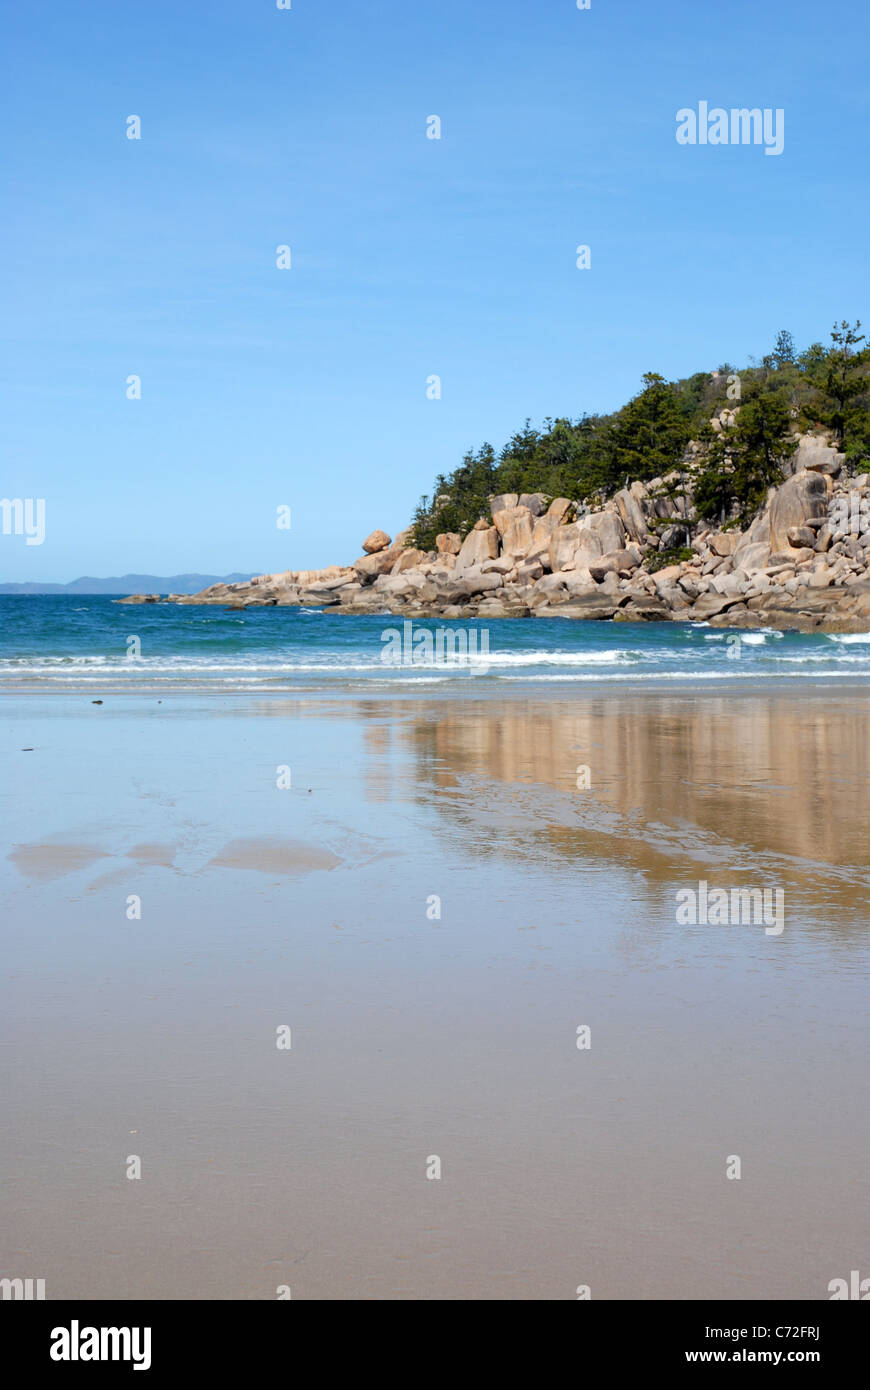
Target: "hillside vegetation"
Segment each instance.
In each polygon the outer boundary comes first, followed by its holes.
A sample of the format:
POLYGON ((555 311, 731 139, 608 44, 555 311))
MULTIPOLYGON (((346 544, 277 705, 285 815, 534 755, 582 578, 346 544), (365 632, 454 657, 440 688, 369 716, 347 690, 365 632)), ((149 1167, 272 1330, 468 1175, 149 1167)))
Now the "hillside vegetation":
POLYGON ((437 476, 431 497, 423 497, 416 508, 409 539, 422 551, 432 550, 438 533, 453 532, 464 537, 481 518, 488 518, 491 495, 536 492, 573 499, 580 504, 599 503, 630 481, 662 478, 679 469, 691 484, 697 517, 722 524, 743 525, 763 502, 769 487, 780 482, 798 432, 824 429, 832 434, 852 471, 865 471, 870 463, 870 355, 860 323, 841 322, 833 327, 828 347, 816 342, 798 354, 789 331, 779 332, 773 352, 741 369, 725 362, 715 371, 701 371, 673 383, 653 371, 644 374, 641 391, 613 414, 547 419, 539 430, 528 419, 497 454, 489 442, 467 453, 454 473, 437 476))

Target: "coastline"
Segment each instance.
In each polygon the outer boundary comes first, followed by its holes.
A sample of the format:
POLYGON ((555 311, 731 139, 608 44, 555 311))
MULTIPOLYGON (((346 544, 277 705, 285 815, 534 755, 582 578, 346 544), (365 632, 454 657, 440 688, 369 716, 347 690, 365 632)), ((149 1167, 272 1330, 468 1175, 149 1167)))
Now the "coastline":
MULTIPOLYGON (((808 632, 855 633, 870 631, 870 474, 848 475, 844 456, 822 436, 807 433, 794 438, 788 477, 773 487, 751 520, 722 516, 718 528, 697 515, 692 457, 666 476, 627 484, 610 498, 579 501, 537 493, 491 495, 487 512, 465 533, 441 531, 430 550, 419 549, 412 527, 392 539, 383 529, 374 531, 362 542, 363 556, 352 564, 253 576, 248 583, 216 584, 195 595, 134 594, 116 601, 125 604, 217 604, 239 611, 258 606, 326 607, 338 614, 388 613, 413 619, 561 618, 638 623, 702 621, 720 627, 808 632)), ((732 411, 724 411, 710 420, 723 436, 733 427, 732 411)))
POLYGON ((94 698, 153 699, 163 704, 173 698, 213 700, 284 700, 294 696, 302 703, 317 701, 343 703, 369 698, 388 705, 404 701, 426 702, 440 697, 446 702, 467 700, 472 702, 578 699, 615 695, 657 697, 681 696, 700 699, 764 699, 774 695, 787 695, 795 699, 842 697, 859 699, 870 698, 864 672, 853 675, 769 677, 759 691, 750 672, 744 678, 728 675, 709 677, 699 684, 697 676, 615 677, 604 675, 511 677, 516 686, 500 685, 496 690, 477 679, 459 678, 456 685, 439 697, 417 676, 408 682, 420 688, 412 690, 400 680, 385 678, 337 687, 336 683, 274 686, 214 690, 202 687, 178 685, 169 690, 164 686, 98 684, 85 690, 52 689, 40 684, 0 687, 0 697, 8 701, 25 696, 90 704, 94 698))

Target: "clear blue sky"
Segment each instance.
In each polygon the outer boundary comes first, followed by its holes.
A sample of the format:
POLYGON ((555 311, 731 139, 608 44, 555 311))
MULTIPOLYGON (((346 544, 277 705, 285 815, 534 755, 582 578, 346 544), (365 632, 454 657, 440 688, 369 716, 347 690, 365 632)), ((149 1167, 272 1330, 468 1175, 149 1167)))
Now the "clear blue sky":
POLYGON ((486 439, 498 447, 524 419, 618 407, 652 368, 672 378, 769 351, 778 328, 790 327, 799 346, 826 337, 834 317, 867 318, 869 18, 856 0, 737 0, 718 6, 691 0, 593 0, 588 12, 566 0, 297 0, 284 12, 271 0, 76 0, 3 4, 7 69, 1 94, 6 180, 0 246, 6 305, 2 331, 2 495, 46 498, 48 531, 42 547, 0 536, 0 579, 65 581, 83 573, 273 570, 353 560, 369 529, 399 530, 436 475, 486 439), (785 109, 785 150, 776 158, 757 147, 678 146, 676 109, 699 103, 785 109), (292 246, 292 270, 275 269, 277 245, 292 246), (577 244, 592 246, 592 269, 575 268, 577 244), (125 379, 141 375, 142 401, 127 401, 125 379), (443 139, 426 139, 426 116, 441 116, 443 139), (442 400, 426 400, 428 375, 442 377, 442 400), (279 504, 292 507, 292 530, 275 528, 279 504), (125 138, 129 114, 141 116, 142 140, 125 138))

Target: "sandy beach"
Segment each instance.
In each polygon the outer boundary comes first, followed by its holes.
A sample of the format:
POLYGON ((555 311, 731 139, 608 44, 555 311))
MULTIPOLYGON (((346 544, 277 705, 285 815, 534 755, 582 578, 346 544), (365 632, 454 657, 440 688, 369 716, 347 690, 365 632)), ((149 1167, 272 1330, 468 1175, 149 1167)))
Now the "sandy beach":
POLYGON ((12 843, 0 870, 8 912, 2 1056, 8 1117, 1 1145, 8 1200, 2 1266, 46 1279, 47 1298, 272 1299, 283 1285, 298 1299, 573 1299, 582 1285, 597 1299, 819 1299, 866 1256, 868 1233, 865 983, 868 963, 866 824, 870 698, 851 687, 798 691, 526 687, 514 692, 240 695, 140 694, 6 695, 2 708, 3 802, 12 843), (753 923, 680 925, 675 894, 700 883, 782 889, 785 929, 778 936, 753 923), (739 1181, 725 1176, 734 1155, 742 1162, 739 1181))

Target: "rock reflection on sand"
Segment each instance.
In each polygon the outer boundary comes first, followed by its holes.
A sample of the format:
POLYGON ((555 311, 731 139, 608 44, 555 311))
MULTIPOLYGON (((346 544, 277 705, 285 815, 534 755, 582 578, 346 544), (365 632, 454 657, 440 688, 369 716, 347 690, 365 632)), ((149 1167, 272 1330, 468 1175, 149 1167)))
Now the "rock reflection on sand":
POLYGON ((506 700, 449 698, 293 702, 294 713, 363 719, 369 757, 364 790, 371 803, 404 800, 430 803, 469 836, 481 854, 551 852, 567 858, 611 859, 661 881, 719 865, 734 871, 760 869, 787 875, 823 907, 827 900, 866 910, 867 790, 870 773, 870 700, 860 694, 817 691, 783 695, 602 694, 506 700), (589 767, 589 790, 577 790, 579 767, 589 767))

